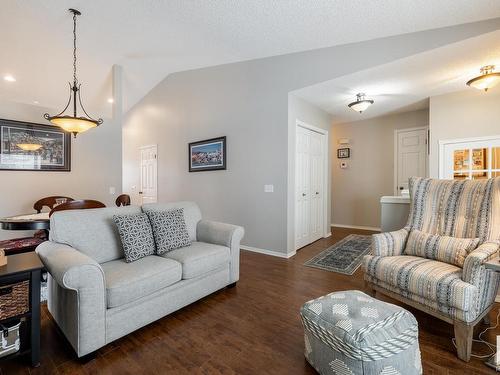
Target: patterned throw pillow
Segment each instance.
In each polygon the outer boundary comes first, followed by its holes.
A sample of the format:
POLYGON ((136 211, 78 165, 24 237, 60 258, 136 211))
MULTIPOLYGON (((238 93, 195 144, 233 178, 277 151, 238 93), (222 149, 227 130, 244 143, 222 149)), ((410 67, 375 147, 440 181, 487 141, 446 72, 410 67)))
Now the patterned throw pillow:
POLYGON ((476 248, 480 242, 480 238, 459 238, 446 236, 442 236, 425 233, 417 230, 411 230, 407 242, 404 254, 417 256, 432 259, 462 267, 468 254, 476 248))
POLYGON ((129 263, 155 253, 155 244, 152 229, 147 215, 143 213, 139 214, 129 215, 114 215, 113 219, 117 227, 119 235, 121 240, 126 262, 129 263))
POLYGON ((184 218, 184 209, 173 209, 175 210, 161 211, 151 211, 147 212, 153 231, 156 248, 156 253, 160 255, 175 249, 192 245, 184 218))

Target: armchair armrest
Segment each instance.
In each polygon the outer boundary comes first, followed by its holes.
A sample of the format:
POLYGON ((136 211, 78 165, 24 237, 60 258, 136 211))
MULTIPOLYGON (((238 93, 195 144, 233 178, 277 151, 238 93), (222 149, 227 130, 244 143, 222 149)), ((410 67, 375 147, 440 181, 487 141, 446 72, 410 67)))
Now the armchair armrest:
POLYGON ((197 237, 198 241, 229 247, 231 252, 230 275, 230 282, 233 283, 239 280, 239 264, 240 242, 244 235, 244 227, 219 222, 204 220, 199 220, 197 227, 197 237))
POLYGON ((101 266, 91 258, 68 245, 48 241, 39 245, 36 250, 51 277, 49 281, 49 298, 48 302, 49 310, 59 326, 75 350, 79 357, 92 352, 105 345, 105 317, 107 305, 106 298, 105 276, 101 266), (52 285, 54 280, 58 285, 52 285))
POLYGON ((373 254, 376 256, 390 256, 401 255, 403 252, 405 247, 409 232, 409 228, 406 227, 399 230, 390 232, 386 232, 372 235, 372 244, 373 254))
POLYGON ((478 287, 482 287, 486 288, 487 286, 481 284, 485 277, 486 270, 484 264, 487 261, 497 255, 500 247, 500 241, 489 241, 483 243, 470 253, 469 253, 464 262, 462 276, 462 280, 478 287))

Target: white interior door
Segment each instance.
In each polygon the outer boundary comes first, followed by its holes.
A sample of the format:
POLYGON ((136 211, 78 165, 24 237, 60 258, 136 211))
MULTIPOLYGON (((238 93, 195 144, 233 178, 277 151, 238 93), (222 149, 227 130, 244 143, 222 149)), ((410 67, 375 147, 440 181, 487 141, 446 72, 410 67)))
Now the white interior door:
POLYGON ((309 215, 311 203, 309 197, 310 184, 309 173, 309 143, 310 139, 308 131, 301 127, 297 127, 296 140, 296 209, 296 229, 295 233, 296 237, 296 248, 299 248, 309 243, 310 229, 310 215, 309 215))
POLYGON ((323 237, 323 218, 324 204, 326 204, 323 198, 324 196, 323 188, 324 178, 324 161, 323 138, 325 136, 310 130, 310 138, 309 143, 310 147, 309 151, 310 167, 310 211, 310 236, 309 241, 312 242, 317 240, 323 237))
POLYGON ((296 137, 295 190, 295 249, 300 248, 323 237, 324 229, 324 215, 326 204, 324 188, 325 184, 325 157, 326 153, 325 146, 325 135, 297 125, 296 137))
POLYGON ((427 128, 417 128, 415 129, 397 129, 395 135, 395 179, 395 195, 400 195, 402 191, 408 189, 408 179, 411 177, 426 177, 428 173, 427 170, 428 159, 427 144, 428 143, 427 136, 428 132, 427 128))
POLYGON ((147 146, 140 149, 141 157, 141 182, 139 194, 140 194, 141 204, 149 203, 153 203, 157 202, 157 148, 156 144, 151 146, 147 146))

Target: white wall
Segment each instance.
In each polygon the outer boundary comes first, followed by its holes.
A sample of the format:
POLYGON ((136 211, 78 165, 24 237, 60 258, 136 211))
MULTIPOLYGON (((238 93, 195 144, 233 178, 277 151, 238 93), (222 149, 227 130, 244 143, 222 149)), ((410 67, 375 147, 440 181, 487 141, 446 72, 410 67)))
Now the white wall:
POLYGON ((431 143, 430 154, 430 177, 439 178, 439 140, 445 140, 497 135, 500 135, 500 87, 496 87, 486 93, 472 88, 467 89, 459 92, 437 96, 430 98, 430 139, 431 143))
MULTIPOLYGON (((298 120, 313 126, 330 132, 332 119, 330 114, 302 99, 290 93, 288 99, 288 204, 288 239, 288 249, 294 249, 295 244, 294 235, 295 219, 294 221, 295 198, 295 157, 296 135, 296 121, 298 120)), ((328 186, 325 194, 327 201, 327 218, 331 218, 331 176, 329 172, 328 179, 328 186)), ((331 149, 329 146, 328 151, 328 171, 331 172, 331 149)))
POLYGON ((158 196, 160 201, 193 200, 199 204, 205 217, 242 225, 247 230, 242 244, 283 253, 291 252, 288 213, 288 158, 289 152, 288 93, 294 90, 451 43, 498 29, 500 20, 489 20, 483 22, 403 35, 311 51, 194 70, 172 74, 160 83, 129 112, 124 120, 123 180, 124 190, 131 192, 135 199, 139 182, 139 146, 158 143, 158 196), (227 135, 228 149, 228 171, 188 173, 187 143, 222 135, 227 135), (274 194, 264 193, 264 184, 275 184, 274 194))
POLYGON ((380 196, 394 195, 394 129, 429 126, 429 110, 421 110, 384 116, 353 122, 333 125, 331 138, 332 162, 332 223, 336 224, 353 226, 380 227, 380 196), (350 138, 351 157, 347 159, 337 159, 336 150, 345 146, 338 145, 338 138, 350 138), (339 165, 341 160, 345 160, 348 164, 348 169, 341 169, 339 165))
MULTIPOLYGON (((53 195, 63 195, 83 199, 95 199, 103 202, 107 205, 113 205, 115 197, 109 194, 109 187, 115 187, 118 195, 121 189, 121 126, 106 118, 104 124, 83 134, 72 140, 72 149, 71 172, 50 172, 6 171, 0 170, 0 217, 9 216, 33 212, 33 203, 43 197, 53 195)), ((46 112, 54 113, 56 110, 16 103, 1 102, 0 107, 0 118, 47 124, 42 116, 46 112)), ((9 231, 0 230, 0 239, 20 237, 30 232, 9 231)))

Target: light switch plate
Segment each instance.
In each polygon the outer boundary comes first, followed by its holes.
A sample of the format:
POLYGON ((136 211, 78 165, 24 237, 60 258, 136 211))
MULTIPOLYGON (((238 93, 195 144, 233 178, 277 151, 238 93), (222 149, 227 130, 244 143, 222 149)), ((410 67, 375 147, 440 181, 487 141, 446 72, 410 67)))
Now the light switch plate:
POLYGON ((274 191, 274 185, 270 184, 268 185, 264 185, 264 192, 269 193, 273 193, 274 191))

